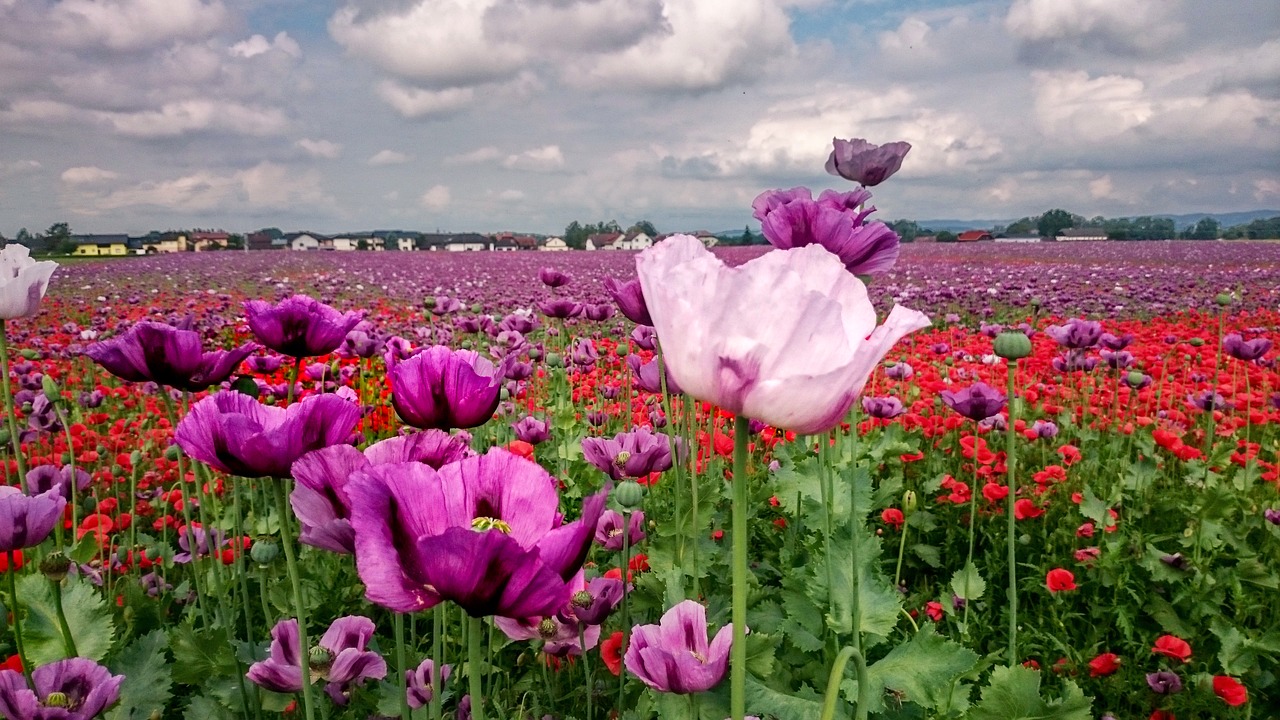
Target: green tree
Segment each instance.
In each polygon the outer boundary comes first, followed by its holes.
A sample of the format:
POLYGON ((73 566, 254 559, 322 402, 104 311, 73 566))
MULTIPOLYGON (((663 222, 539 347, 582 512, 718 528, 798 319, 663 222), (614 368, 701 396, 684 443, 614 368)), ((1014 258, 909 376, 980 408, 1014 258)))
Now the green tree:
POLYGON ((1072 214, 1062 209, 1052 209, 1041 215, 1037 223, 1037 228, 1042 237, 1055 237, 1063 230, 1074 226, 1074 219, 1072 214))
POLYGON ((1204 217, 1196 223, 1193 227, 1189 229, 1188 236, 1190 239, 1203 240, 1217 240, 1221 235, 1221 227, 1219 221, 1210 217, 1204 217))
POLYGON ((231 233, 228 237, 226 249, 244 249, 246 240, 244 236, 238 233, 231 233))
POLYGON ((658 232, 655 226, 649 220, 640 220, 628 228, 628 232, 635 231, 644 233, 648 235, 652 238, 657 236, 658 232))
POLYGON ((944 230, 936 234, 936 241, 940 243, 953 243, 957 241, 957 236, 953 232, 944 230))
POLYGON ((904 219, 900 219, 888 223, 888 226, 897 233, 903 242, 914 242, 915 238, 921 234, 919 226, 915 221, 904 219))
POLYGON ((1020 235, 1030 233, 1037 230, 1037 221, 1030 217, 1023 217, 1010 224, 1006 227, 1004 232, 1008 235, 1020 235))
POLYGON ((749 226, 744 226, 744 231, 740 239, 735 243, 730 243, 745 246, 750 245, 754 243, 754 236, 749 226))
POLYGON ((24 246, 31 247, 35 239, 28 230, 27 228, 23 227, 18 232, 15 237, 15 242, 24 246))
POLYGON ((281 228, 273 227, 259 229, 258 233, 262 233, 267 235, 274 239, 282 238, 284 234, 281 228))

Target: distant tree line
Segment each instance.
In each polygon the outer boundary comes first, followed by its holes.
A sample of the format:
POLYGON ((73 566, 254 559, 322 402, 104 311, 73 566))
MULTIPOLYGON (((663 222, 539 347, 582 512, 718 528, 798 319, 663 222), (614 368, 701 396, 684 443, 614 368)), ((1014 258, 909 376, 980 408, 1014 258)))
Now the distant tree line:
POLYGON ((598 234, 620 233, 636 231, 645 233, 651 237, 655 237, 659 234, 653 223, 647 220, 640 220, 630 226, 624 231, 616 220, 605 221, 583 224, 574 219, 566 228, 563 238, 568 246, 575 249, 584 249, 588 238, 593 235, 598 234))
MULTIPOLYGON (((1172 218, 1145 216, 1127 218, 1085 217, 1056 207, 1040 215, 1023 217, 1005 226, 997 226, 992 229, 993 234, 1005 236, 1035 234, 1045 237, 1054 237, 1071 228, 1099 228, 1109 239, 1124 241, 1179 239, 1193 240, 1238 239, 1280 239, 1280 216, 1257 220, 1223 229, 1216 218, 1205 217, 1186 229, 1178 231, 1172 218)), ((904 242, 911 242, 921 235, 933 235, 938 242, 955 242, 956 234, 947 230, 937 231, 920 227, 916 221, 900 219, 887 224, 897 232, 904 242)))

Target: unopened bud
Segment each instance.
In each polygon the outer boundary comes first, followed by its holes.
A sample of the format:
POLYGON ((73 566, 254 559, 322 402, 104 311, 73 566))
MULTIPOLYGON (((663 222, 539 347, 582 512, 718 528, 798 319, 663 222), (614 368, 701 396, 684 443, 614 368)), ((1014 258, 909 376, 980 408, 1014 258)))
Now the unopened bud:
POLYGON ((61 400, 61 391, 56 381, 48 374, 44 374, 41 381, 43 393, 50 402, 57 402, 61 400))
POLYGON ((908 512, 914 511, 918 505, 918 501, 916 493, 911 490, 904 491, 902 502, 904 510, 908 512))
POLYGON ((1202 347, 1205 343, 1204 339, 1196 337, 1198 338, 1191 338, 1187 343, 1193 347, 1202 347))
POLYGON ((561 354, 552 352, 554 353, 547 353, 545 362, 547 366, 557 368, 564 367, 564 359, 561 354))

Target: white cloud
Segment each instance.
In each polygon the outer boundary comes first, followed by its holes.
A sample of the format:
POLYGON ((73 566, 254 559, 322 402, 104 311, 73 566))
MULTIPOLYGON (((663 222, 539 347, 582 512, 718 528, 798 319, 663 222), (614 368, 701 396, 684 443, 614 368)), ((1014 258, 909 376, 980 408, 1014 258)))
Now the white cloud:
POLYGON ((1126 0, 1120 3, 1109 0, 1017 0, 1010 6, 1004 25, 1014 37, 1024 42, 1031 52, 1054 45, 1096 47, 1118 54, 1145 53, 1164 48, 1183 33, 1184 27, 1171 16, 1177 4, 1164 0, 1126 0))
POLYGON ((275 50, 295 58, 301 56, 301 49, 298 43, 285 32, 281 31, 271 40, 260 34, 256 34, 247 39, 233 45, 227 50, 231 55, 244 58, 252 58, 275 50))
POLYGON ((549 145, 531 149, 520 153, 508 155, 502 162, 504 168, 535 172, 552 172, 563 168, 565 163, 561 148, 557 145, 549 145))
POLYGON ((442 185, 435 185, 426 191, 422 196, 420 200, 422 205, 427 208, 433 210, 443 210, 451 204, 451 193, 449 187, 442 185))
POLYGON ((523 200, 525 197, 525 193, 519 190, 509 189, 501 192, 496 196, 500 201, 509 202, 513 202, 523 200))
POLYGON ((403 84, 392 79, 379 83, 377 90, 379 96, 405 118, 419 118, 457 113, 471 105, 475 97, 475 91, 469 87, 454 87, 437 90, 428 90, 403 84))
POLYGON ((208 37, 228 24, 232 17, 220 0, 75 0, 61 0, 50 12, 49 18, 53 37, 67 45, 106 48, 119 51, 128 51, 165 46, 174 40, 208 37))
POLYGON ((487 35, 497 41, 520 44, 542 53, 573 53, 580 61, 582 52, 602 52, 615 51, 634 45, 646 36, 666 29, 663 0, 498 0, 484 12, 484 27, 487 35))
POLYGON ((89 185, 115 179, 119 177, 118 173, 93 166, 80 166, 66 169, 59 178, 68 185, 89 185))
POLYGON ((1153 104, 1146 96, 1144 83, 1136 78, 1117 75, 1109 75, 1093 78, 1083 71, 1034 72, 1035 94, 1034 108, 1037 124, 1043 132, 1053 137, 1096 141, 1117 136, 1150 120, 1154 111, 1153 104))
POLYGON ((385 149, 376 153, 367 160, 367 164, 371 166, 386 166, 402 164, 409 162, 410 158, 407 154, 385 149))
POLYGON ((502 153, 495 147, 491 146, 485 146, 469 152, 457 155, 446 157, 443 162, 450 165, 461 164, 478 164, 488 162, 502 157, 502 153))
POLYGON ((193 99, 163 104, 159 109, 134 112, 104 112, 99 114, 121 135, 146 138, 178 136, 194 132, 214 130, 246 135, 261 136, 279 134, 287 129, 289 122, 282 110, 266 107, 257 107, 231 102, 222 102, 211 99, 193 99))
POLYGON ((1110 197, 1114 192, 1115 188, 1110 175, 1103 175, 1103 176, 1089 182, 1089 191, 1091 196, 1096 199, 1100 199, 1110 197))
POLYGON ((1280 198, 1280 178, 1262 178, 1254 181, 1253 186, 1254 189, 1253 196, 1258 202, 1271 202, 1280 198))
POLYGON ((313 171, 298 172, 285 166, 264 161, 255 166, 228 174, 220 174, 205 170, 176 178, 163 180, 151 180, 104 190, 74 186, 71 202, 75 212, 88 215, 129 208, 155 208, 184 212, 207 212, 238 208, 275 211, 307 207, 316 210, 332 205, 333 199, 323 191, 320 173, 313 171))
POLYGON ((325 140, 316 140, 305 138, 296 142, 296 145, 303 150, 309 155, 316 158, 333 159, 340 156, 343 148, 341 144, 325 140))
POLYGON ((14 176, 33 172, 40 169, 42 165, 39 161, 31 160, 17 160, 13 161, 0 161, 0 177, 9 176, 14 176))

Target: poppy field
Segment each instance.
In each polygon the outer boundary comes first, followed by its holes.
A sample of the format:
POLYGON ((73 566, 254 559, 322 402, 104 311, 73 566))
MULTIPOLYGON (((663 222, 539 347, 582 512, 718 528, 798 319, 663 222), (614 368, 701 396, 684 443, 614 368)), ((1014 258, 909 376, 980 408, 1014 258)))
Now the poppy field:
MULTIPOLYGON (((1280 244, 1211 242, 904 245, 865 287, 845 269, 853 262, 815 247, 707 249, 677 237, 643 253, 206 253, 59 266, 33 309, 29 292, 1 297, 6 406, 0 515, 5 622, 0 637, 0 713, 9 718, 692 718, 1112 718, 1266 718, 1280 715, 1280 352, 1280 244)), ((5 249, 6 283, 41 270, 5 249)))

